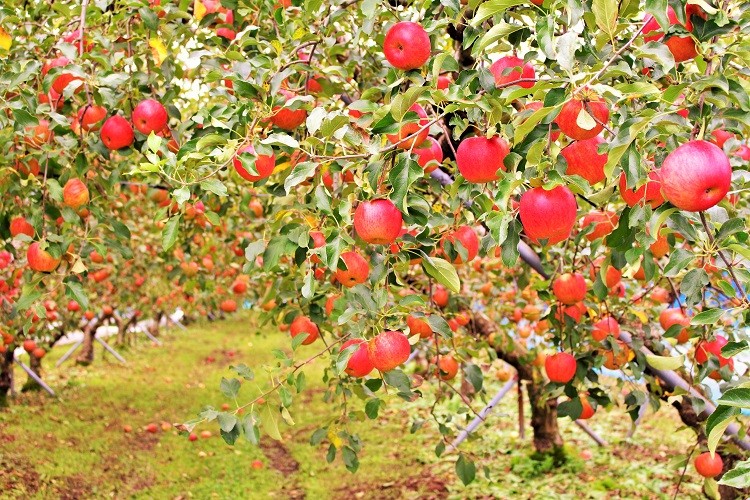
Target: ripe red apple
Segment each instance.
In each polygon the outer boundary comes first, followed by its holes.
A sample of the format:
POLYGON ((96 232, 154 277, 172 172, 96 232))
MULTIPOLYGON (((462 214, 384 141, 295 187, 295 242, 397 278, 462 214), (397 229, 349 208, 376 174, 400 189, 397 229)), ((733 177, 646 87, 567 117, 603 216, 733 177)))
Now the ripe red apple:
POLYGON ((526 235, 533 241, 546 240, 549 245, 558 243, 568 238, 575 224, 577 209, 577 205, 574 195, 567 187, 560 185, 548 191, 541 187, 533 188, 523 193, 520 199, 519 214, 526 235))
POLYGON ((159 428, 157 424, 155 423, 149 423, 145 428, 146 431, 153 434, 157 433, 159 430, 159 428))
POLYGON ((607 152, 600 154, 598 151, 599 146, 605 142, 601 135, 594 138, 576 141, 565 147, 561 152, 567 163, 566 175, 578 175, 582 177, 592 185, 605 180, 604 166, 606 165, 608 158, 607 152))
POLYGON ((730 139, 734 139, 736 138, 735 134, 720 128, 721 129, 716 129, 711 132, 711 136, 709 139, 709 141, 715 144, 720 148, 723 149, 725 143, 730 139))
MULTIPOLYGON (((294 110, 286 107, 276 106, 271 110, 276 112, 270 119, 271 123, 277 127, 289 131, 293 130, 304 123, 307 117, 307 111, 301 108, 294 110)), ((280 89, 279 92, 283 97, 285 102, 290 100, 295 97, 294 93, 285 89, 280 89)))
POLYGON ((455 378, 458 372, 459 368, 459 364, 452 355, 439 356, 439 360, 437 360, 437 368, 436 373, 442 381, 447 381, 451 380, 455 378))
POLYGON ((602 211, 594 210, 582 218, 581 227, 584 230, 593 224, 593 230, 586 234, 586 238, 590 241, 594 241, 610 234, 616 227, 619 221, 619 217, 614 211, 602 211))
POLYGON ((705 452, 696 457, 694 464, 697 472, 702 476, 706 478, 711 478, 721 474, 723 467, 723 461, 721 457, 718 453, 711 454, 710 452, 705 452))
POLYGON ((497 171, 507 171, 503 161, 510 151, 508 144, 503 138, 496 136, 489 139, 483 136, 475 136, 462 140, 456 151, 456 161, 459 171, 467 181, 474 183, 483 183, 495 181, 501 178, 497 171))
POLYGON ((441 248, 447 257, 445 246, 447 242, 451 244, 456 255, 452 262, 455 264, 461 264, 464 262, 458 250, 457 243, 460 243, 467 252, 467 262, 472 261, 478 254, 480 241, 474 229, 469 226, 464 225, 456 229, 445 234, 441 239, 441 248))
MULTIPOLYGON (((52 84, 51 89, 61 95, 62 95, 66 87, 74 80, 81 80, 81 78, 73 75, 72 73, 61 72, 54 80, 52 84)), ((63 56, 46 61, 41 70, 42 76, 46 76, 49 71, 53 68, 61 68, 69 65, 71 61, 67 58, 63 56)), ((80 86, 76 91, 76 92, 80 91, 80 86)))
POLYGON ((406 322, 411 335, 418 335, 424 339, 433 337, 433 331, 430 325, 426 320, 427 318, 422 319, 412 315, 408 315, 406 322))
POLYGON ((54 135, 50 127, 49 121, 44 119, 39 119, 37 125, 29 125, 24 128, 26 136, 24 142, 31 148, 38 148, 47 143, 51 142, 54 135))
POLYGON ((403 220, 402 212, 388 199, 377 199, 370 201, 360 202, 357 207, 354 213, 353 221, 356 232, 359 237, 367 243, 383 245, 393 243, 399 236, 402 228, 403 220))
POLYGON ((162 130, 167 126, 168 120, 168 114, 166 108, 158 101, 154 99, 145 99, 137 104, 132 113, 132 121, 135 129, 143 134, 148 135, 152 132, 158 132, 162 130))
POLYGON ((609 109, 607 103, 596 94, 590 91, 584 90, 574 96, 563 105, 555 121, 562 133, 574 140, 584 140, 593 138, 600 134, 609 119, 609 109))
POLYGON ((289 329, 291 337, 293 338, 301 334, 307 334, 307 338, 302 343, 302 345, 309 345, 319 338, 320 334, 318 326, 307 316, 297 316, 291 324, 289 329))
POLYGON ((410 352, 410 345, 408 339, 402 332, 394 331, 383 331, 368 342, 368 353, 373 366, 381 372, 387 372, 397 367, 402 364, 409 358, 410 352))
POLYGON ((575 357, 568 353, 560 352, 546 357, 545 364, 545 370, 548 378, 551 382, 562 383, 568 383, 575 375, 577 366, 575 357))
POLYGON ((66 183, 63 189, 63 201, 64 205, 73 209, 77 209, 89 202, 89 192, 85 184, 79 178, 71 178, 66 183))
POLYGON ((745 144, 741 144, 733 154, 735 156, 740 158, 746 162, 750 162, 750 148, 749 146, 745 144))
POLYGON ((565 273, 555 279, 552 286, 554 294, 559 301, 567 305, 571 305, 584 300, 587 290, 586 282, 582 274, 578 273, 565 273))
POLYGON ((13 238, 19 234, 24 234, 32 238, 34 237, 35 233, 34 227, 22 216, 17 216, 11 220, 10 225, 10 233, 13 238))
POLYGON ((426 147, 416 148, 412 151, 417 157, 417 162, 428 174, 436 169, 442 164, 444 157, 442 149, 437 140, 432 137, 427 137, 426 141, 423 143, 426 147))
POLYGON ((620 332, 620 327, 618 322, 613 318, 609 316, 593 324, 592 335, 593 339, 600 342, 607 338, 608 335, 612 335, 615 339, 619 338, 620 332))
POLYGON ((410 122, 402 125, 397 134, 387 134, 388 141, 402 149, 416 149, 422 146, 429 134, 429 128, 425 128, 429 121, 426 112, 420 104, 416 103, 409 108, 409 112, 416 113, 419 118, 419 122, 410 122), (410 137, 416 134, 416 136, 410 137))
POLYGON ((48 252, 42 248, 40 242, 33 242, 29 247, 27 251, 27 261, 30 268, 35 271, 49 273, 55 270, 59 265, 62 259, 58 258, 55 258, 48 252))
POLYGON ((445 75, 440 75, 437 80, 437 85, 436 85, 438 89, 444 90, 449 88, 452 82, 452 80, 449 76, 445 75))
POLYGON ((197 440, 198 439, 198 435, 194 433, 190 433, 188 437, 188 440, 191 442, 193 442, 197 440))
POLYGON ((365 258, 355 251, 348 251, 341 254, 340 258, 344 262, 346 269, 337 268, 335 274, 336 280, 346 287, 350 288, 358 284, 364 283, 367 279, 370 271, 369 264, 365 258))
POLYGON ((67 310, 71 312, 76 312, 80 311, 80 306, 78 302, 74 300, 70 300, 67 305, 67 310))
POLYGON ((30 339, 28 339, 24 341, 22 345, 24 350, 28 353, 32 353, 37 347, 36 342, 30 339))
MULTIPOLYGON (((524 63, 524 60, 515 56, 504 56, 493 63, 489 69, 493 75, 497 87, 504 87, 512 85, 519 80, 535 79, 536 74, 533 66, 528 63, 524 63)), ((532 88, 535 82, 530 81, 517 83, 521 88, 532 88)))
POLYGON ((579 419, 582 420, 586 420, 590 418, 595 414, 595 410, 590 403, 587 395, 583 394, 579 396, 579 398, 582 406, 582 410, 579 419))
POLYGON ((77 112, 77 119, 82 130, 87 131, 94 131, 99 130, 101 126, 100 123, 107 115, 107 111, 104 107, 96 105, 85 105, 77 112))
POLYGON ((31 353, 31 355, 38 359, 42 359, 46 354, 46 350, 40 347, 36 347, 31 353))
POLYGON ((692 211, 702 211, 714 206, 722 200, 730 189, 732 178, 732 170, 727 156, 717 145, 701 140, 694 140, 681 145, 666 157, 659 172, 661 177, 662 191, 667 200, 681 210, 692 211))
POLYGON ((385 37, 383 45, 383 51, 386 58, 391 65, 398 69, 407 71, 422 67, 430 57, 431 53, 431 44, 429 36, 421 25, 413 22, 403 21, 405 22, 399 22, 390 27, 385 37))
POLYGON ((651 171, 645 184, 635 190, 628 189, 625 173, 622 172, 619 183, 619 190, 624 201, 632 208, 637 204, 642 205, 647 202, 653 209, 659 206, 665 201, 662 192, 661 176, 660 171, 651 171))
MULTIPOLYGON (((674 325, 678 324, 686 327, 690 325, 690 320, 683 312, 680 308, 667 308, 660 313, 659 320, 661 326, 665 331, 674 325)), ((679 343, 684 343, 688 341, 690 334, 688 328, 683 328, 676 338, 679 343)))
POLYGON ((247 153, 254 155, 256 154, 254 146, 249 144, 238 151, 233 161, 234 166, 238 174, 245 179, 253 182, 268 178, 272 175, 275 168, 276 159, 275 154, 268 155, 257 155, 255 162, 255 168, 258 174, 258 175, 252 174, 245 169, 239 157, 240 154, 247 153))
POLYGON ((731 358, 726 358, 721 355, 721 349, 729 342, 726 338, 720 335, 716 335, 714 341, 701 341, 696 345, 695 360, 700 364, 706 364, 711 353, 718 358, 719 366, 723 367, 729 363, 730 368, 733 368, 733 360, 731 358))
POLYGON ((358 378, 364 377, 371 373, 375 367, 369 356, 367 342, 363 339, 348 339, 341 347, 341 351, 352 345, 358 345, 359 347, 353 353, 349 359, 345 371, 350 376, 358 378))
MULTIPOLYGON (((674 58, 677 63, 692 59, 697 55, 696 45, 694 40, 689 36, 672 35, 664 42, 672 53, 674 58)), ((664 35, 659 24, 653 16, 649 15, 645 19, 646 23, 642 33, 646 42, 663 40, 664 35)), ((675 12, 671 6, 668 6, 667 13, 670 25, 674 25, 681 24, 675 12)), ((688 31, 692 31, 693 25, 688 14, 684 28, 688 31)))
POLYGON ((231 299, 226 299, 220 303, 220 308, 223 312, 227 313, 231 313, 236 311, 237 309, 237 302, 231 299))
POLYGON ((434 304, 441 308, 447 307, 449 300, 449 292, 444 286, 440 285, 436 285, 432 291, 432 300, 434 304))
POLYGON ((654 257, 658 259, 664 256, 668 253, 670 248, 668 240, 666 236, 662 235, 658 235, 657 240, 648 247, 654 257))
POLYGON ((115 150, 131 146, 134 141, 134 133, 130 123, 126 119, 119 115, 114 115, 106 120, 100 131, 101 140, 108 149, 115 150))

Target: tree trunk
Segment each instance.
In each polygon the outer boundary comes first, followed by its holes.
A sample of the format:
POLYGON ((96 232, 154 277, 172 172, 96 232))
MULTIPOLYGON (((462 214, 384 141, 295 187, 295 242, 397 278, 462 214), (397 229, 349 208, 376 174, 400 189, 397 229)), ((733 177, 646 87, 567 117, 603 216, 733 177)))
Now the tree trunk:
POLYGON ((94 341, 99 321, 96 317, 83 328, 83 342, 80 349, 79 354, 76 359, 76 363, 80 365, 90 365, 94 359, 94 341))
MULTIPOLYGON (((29 365, 30 370, 36 374, 40 379, 42 376, 42 366, 41 359, 33 355, 29 355, 29 365)), ((33 378, 29 374, 27 381, 23 386, 21 390, 23 392, 34 391, 38 391, 42 389, 41 385, 33 378)))
POLYGON ((497 328, 496 324, 484 315, 474 313, 470 325, 472 331, 479 336, 488 337, 493 333, 501 338, 495 340, 495 349, 498 357, 514 367, 518 374, 519 382, 525 379, 531 412, 531 424, 534 434, 533 441, 536 452, 546 454, 552 453, 557 457, 562 451, 563 441, 559 430, 557 418, 557 399, 543 399, 544 384, 535 378, 532 362, 533 355, 528 352, 525 346, 519 343, 497 328))
POLYGON ((563 446, 563 441, 559 431, 557 411, 557 398, 543 399, 543 385, 535 382, 529 382, 526 384, 531 410, 531 424, 533 431, 533 441, 536 452, 548 454, 549 453, 558 454, 563 446))
POLYGON ((11 395, 13 384, 13 346, 7 346, 6 352, 0 355, 0 408, 4 408, 8 406, 8 400, 11 395))
POLYGON ((161 312, 158 312, 151 326, 149 327, 152 335, 155 337, 158 337, 160 332, 160 322, 163 317, 164 317, 164 313, 160 311, 161 312))

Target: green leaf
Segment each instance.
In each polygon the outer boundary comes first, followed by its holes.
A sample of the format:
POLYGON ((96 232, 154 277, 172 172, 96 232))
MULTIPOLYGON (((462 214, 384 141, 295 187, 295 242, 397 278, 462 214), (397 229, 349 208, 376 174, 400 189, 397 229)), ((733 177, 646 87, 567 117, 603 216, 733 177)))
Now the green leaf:
POLYGON ((261 411, 261 419, 263 428, 268 435, 274 440, 281 441, 282 439, 278 426, 277 419, 269 405, 265 405, 261 411))
POLYGON ((724 312, 723 310, 716 308, 712 309, 707 309, 696 315, 691 319, 691 325, 711 325, 717 323, 719 319, 720 319, 724 312))
POLYGON ((179 214, 168 220, 164 228, 162 235, 162 242, 163 250, 166 251, 170 250, 174 245, 176 241, 179 229, 179 225, 181 217, 181 215, 179 214))
POLYGON ((529 0, 489 0, 480 5, 470 23, 471 26, 475 28, 491 17, 501 14, 511 7, 526 4, 529 0))
POLYGON ((250 262, 254 263, 258 255, 260 255, 264 250, 266 246, 265 242, 262 240, 257 240, 247 245, 245 249, 245 259, 250 262))
POLYGON ((131 236, 131 232, 127 225, 117 220, 113 219, 110 221, 114 231, 117 236, 121 238, 126 240, 130 240, 131 236))
POLYGON ((365 406, 365 414, 371 419, 376 419, 378 416, 379 409, 383 401, 378 398, 375 398, 368 401, 365 406))
POLYGON ((80 305, 82 309, 86 309, 89 305, 89 300, 80 282, 74 281, 65 281, 66 290, 66 294, 80 305))
POLYGON ((733 388, 726 391, 717 402, 717 403, 721 405, 745 408, 750 408, 750 388, 746 388, 736 387, 738 388, 733 388))
POLYGON ((592 9, 597 26, 609 36, 610 40, 614 39, 617 26, 618 10, 618 0, 593 0, 592 5, 592 9))
POLYGON ((684 366, 685 360, 685 355, 673 356, 668 356, 646 355, 646 361, 649 366, 658 370, 676 370, 684 366))
POLYGON ((220 431, 221 436, 226 443, 230 445, 234 444, 241 433, 240 425, 234 425, 230 431, 226 431, 222 428, 220 431))
POLYGON ((435 257, 430 257, 425 254, 422 259, 422 264, 425 272, 439 283, 445 286, 454 293, 458 293, 460 290, 460 281, 455 267, 450 263, 443 259, 435 257))
POLYGON ((523 28, 523 26, 510 24, 506 22, 502 21, 493 26, 480 38, 478 43, 475 43, 472 49, 472 54, 480 54, 490 45, 499 40, 508 38, 507 37, 511 34, 523 28))
POLYGON ((233 429, 237 422, 237 419, 235 415, 230 413, 222 412, 217 416, 217 420, 221 430, 225 432, 229 432, 233 429))
POLYGON ((473 461, 466 458, 464 454, 460 454, 455 466, 456 473, 461 480, 464 485, 468 485, 474 481, 476 474, 476 467, 473 461))
POLYGON ((750 460, 737 462, 732 469, 726 472, 718 482, 718 484, 725 485, 733 488, 742 489, 750 487, 750 460))
POLYGON ((315 162, 299 162, 293 169, 284 182, 284 187, 286 194, 289 194, 290 189, 298 185, 314 175, 317 165, 315 162))
POLYGON ((725 430, 734 418, 736 416, 740 414, 740 408, 732 406, 719 405, 713 413, 708 418, 706 422, 706 433, 708 437, 708 447, 709 451, 714 452, 725 430))
POLYGON ((423 93, 428 89, 425 87, 410 87, 409 89, 393 98, 391 102, 391 114, 396 121, 398 122, 402 121, 404 117, 411 107, 415 103, 422 93, 423 93))
POLYGON ((721 350, 721 355, 727 358, 730 357, 735 356, 745 351, 750 348, 750 344, 747 340, 743 340, 739 342, 728 342, 721 350))
POLYGON ((408 207, 406 203, 407 196, 413 183, 420 179, 424 174, 423 170, 416 161, 412 160, 408 155, 405 154, 400 156, 399 160, 389 173, 389 180, 393 188, 389 198, 403 213, 408 214, 408 207))
POLYGON ((483 375, 481 369, 476 365, 472 363, 467 363, 463 369, 469 382, 470 382, 476 391, 481 391, 483 386, 483 375))
POLYGON ((226 186, 219 180, 215 178, 203 180, 200 184, 201 189, 215 194, 218 196, 223 197, 229 195, 226 186))
POLYGON ((255 445, 259 445, 259 441, 260 433, 258 428, 256 425, 256 420, 254 414, 251 414, 246 416, 243 422, 244 431, 245 437, 248 441, 255 445))
POLYGON ((347 469, 351 472, 356 472, 359 466, 359 462, 356 453, 353 449, 348 446, 344 446, 341 451, 342 451, 342 459, 347 469))
POLYGON ((241 386, 240 381, 234 378, 228 379, 222 377, 220 384, 220 390, 226 397, 230 398, 234 398, 236 397, 241 386))

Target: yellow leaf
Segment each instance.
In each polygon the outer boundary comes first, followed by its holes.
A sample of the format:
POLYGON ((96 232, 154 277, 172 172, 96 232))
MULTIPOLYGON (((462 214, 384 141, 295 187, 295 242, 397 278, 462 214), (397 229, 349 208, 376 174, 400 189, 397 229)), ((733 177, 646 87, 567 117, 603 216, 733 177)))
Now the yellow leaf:
POLYGON ((10 49, 12 44, 12 40, 9 34, 2 28, 0 28, 0 49, 7 51, 11 50, 10 49))
POLYGON ((164 44, 160 39, 156 37, 152 37, 149 41, 149 45, 151 49, 153 57, 157 65, 159 67, 167 56, 167 50, 164 44))
POLYGON ((644 311, 633 309, 631 312, 638 317, 639 320, 644 324, 649 322, 648 316, 646 315, 644 311))
POLYGON ((205 15, 207 11, 206 7, 205 6, 202 2, 201 0, 195 0, 194 3, 194 14, 195 18, 199 21, 202 20, 205 15))
POLYGON ((329 440, 337 449, 342 447, 343 443, 342 439, 338 435, 338 429, 335 425, 331 425, 328 431, 327 436, 329 440))
POLYGON ((585 108, 582 108, 579 112, 576 121, 577 126, 585 130, 591 130, 595 128, 597 124, 594 118, 587 112, 585 108))

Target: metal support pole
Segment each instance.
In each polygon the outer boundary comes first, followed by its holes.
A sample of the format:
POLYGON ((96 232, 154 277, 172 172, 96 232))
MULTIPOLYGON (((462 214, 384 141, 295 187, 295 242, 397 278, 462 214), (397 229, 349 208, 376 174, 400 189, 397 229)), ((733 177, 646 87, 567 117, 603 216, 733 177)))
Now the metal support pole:
POLYGON ((97 341, 109 352, 119 361, 124 364, 126 364, 127 363, 125 359, 116 351, 108 344, 103 340, 98 337, 94 337, 96 341, 97 341))
POLYGON ((599 446, 603 447, 607 447, 607 442, 597 435, 596 432, 591 429, 584 421, 580 420, 575 420, 575 424, 579 427, 596 442, 599 446))
POLYGON ((495 397, 480 411, 478 416, 463 430, 459 434, 449 446, 448 451, 458 450, 457 448, 472 432, 484 422, 489 414, 500 401, 513 387, 518 382, 515 378, 508 381, 501 389, 495 397))
POLYGON ((83 338, 77 342, 56 362, 56 367, 60 366, 81 346, 83 342, 83 338))
POLYGON ((164 344, 157 338, 151 334, 148 330, 148 328, 142 328, 142 332, 153 342, 160 346, 164 344))
POLYGON ((32 370, 22 362, 16 358, 13 360, 33 379, 47 392, 52 396, 56 396, 53 390, 32 370))
POLYGON ((173 320, 171 316, 167 314, 166 317, 167 315, 168 322, 171 322, 182 330, 186 330, 187 329, 185 326, 178 322, 174 320, 173 320))

